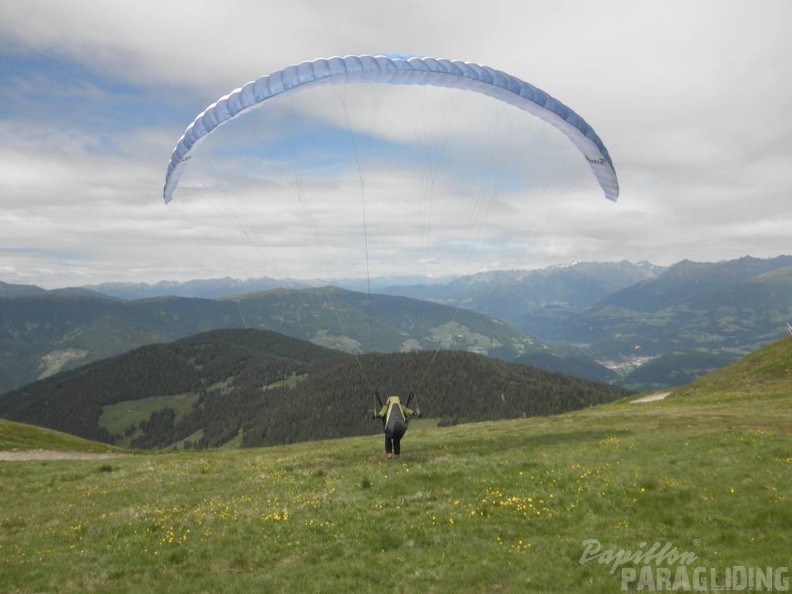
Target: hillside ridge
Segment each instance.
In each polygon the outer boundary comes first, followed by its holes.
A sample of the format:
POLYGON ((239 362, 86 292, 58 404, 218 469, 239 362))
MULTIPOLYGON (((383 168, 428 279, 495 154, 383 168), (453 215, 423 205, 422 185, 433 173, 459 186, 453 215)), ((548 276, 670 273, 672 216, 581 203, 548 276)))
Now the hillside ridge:
POLYGON ((583 380, 527 366, 507 363, 473 353, 446 351, 391 354, 350 355, 269 331, 236 329, 212 332, 164 344, 149 345, 29 384, 0 396, 0 416, 72 433, 88 439, 138 448, 189 447, 216 447, 234 440, 245 447, 376 433, 380 428, 365 415, 376 406, 375 392, 405 395, 414 390, 424 414, 443 424, 554 414, 624 397, 626 392, 611 385, 583 380))

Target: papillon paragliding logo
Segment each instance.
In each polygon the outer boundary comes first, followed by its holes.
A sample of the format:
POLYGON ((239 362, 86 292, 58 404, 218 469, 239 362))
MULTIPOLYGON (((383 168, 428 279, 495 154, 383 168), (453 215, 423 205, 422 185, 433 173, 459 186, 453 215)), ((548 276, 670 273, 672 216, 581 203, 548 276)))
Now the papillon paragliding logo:
MULTIPOLYGON (((636 549, 605 549, 598 539, 586 539, 580 544, 585 548, 578 562, 581 566, 592 562, 606 567, 609 573, 620 577, 621 591, 726 591, 731 592, 740 591, 789 592, 789 570, 787 566, 779 567, 730 566, 722 568, 707 567, 693 551, 681 551, 670 542, 662 543, 658 541, 651 544, 642 541, 636 549)), ((694 539, 693 546, 700 546, 700 540, 694 539)))

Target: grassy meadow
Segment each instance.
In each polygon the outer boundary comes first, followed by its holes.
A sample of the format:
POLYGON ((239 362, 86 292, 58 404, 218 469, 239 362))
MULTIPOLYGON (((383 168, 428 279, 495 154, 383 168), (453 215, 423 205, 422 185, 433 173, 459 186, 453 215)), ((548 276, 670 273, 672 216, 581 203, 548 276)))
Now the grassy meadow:
MULTIPOLYGON (((429 423, 412 426, 404 440, 401 460, 385 460, 380 437, 353 438, 263 449, 135 454, 107 460, 0 461, 0 591, 11 593, 58 592, 240 592, 621 592, 622 570, 607 551, 647 551, 654 543, 696 556, 691 567, 702 566, 722 577, 733 566, 788 568, 792 549, 792 341, 784 341, 660 401, 640 404, 625 401, 560 416, 438 428, 429 423), (597 540, 605 554, 582 561, 588 540, 597 540)), ((656 571, 658 564, 629 562, 622 567, 656 571)), ((658 565, 675 569, 680 565, 666 559, 658 565)), ((637 581, 624 587, 637 590, 637 581)))
POLYGON ((33 426, 6 420, 0 418, 0 453, 11 451, 46 450, 89 453, 108 453, 119 452, 118 448, 84 439, 56 431, 46 430, 33 426))

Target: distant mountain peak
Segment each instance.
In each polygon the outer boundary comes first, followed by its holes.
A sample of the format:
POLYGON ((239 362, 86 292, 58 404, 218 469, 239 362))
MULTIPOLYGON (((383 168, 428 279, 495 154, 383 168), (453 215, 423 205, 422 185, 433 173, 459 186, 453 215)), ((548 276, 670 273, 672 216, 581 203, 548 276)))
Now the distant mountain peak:
POLYGON ((47 290, 34 285, 13 284, 0 281, 0 297, 22 297, 46 294, 47 290))

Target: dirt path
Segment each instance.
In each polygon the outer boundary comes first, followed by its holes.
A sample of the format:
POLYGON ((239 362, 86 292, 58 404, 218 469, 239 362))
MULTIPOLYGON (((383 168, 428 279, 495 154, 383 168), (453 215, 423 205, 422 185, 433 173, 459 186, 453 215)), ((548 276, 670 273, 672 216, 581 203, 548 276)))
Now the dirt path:
POLYGON ((0 462, 6 461, 67 460, 102 460, 129 456, 129 454, 117 453, 99 453, 81 452, 38 450, 18 450, 13 451, 0 451, 0 462))
POLYGON ((649 395, 632 401, 632 403, 644 403, 657 401, 665 399, 671 392, 665 392, 663 393, 658 393, 649 395))

